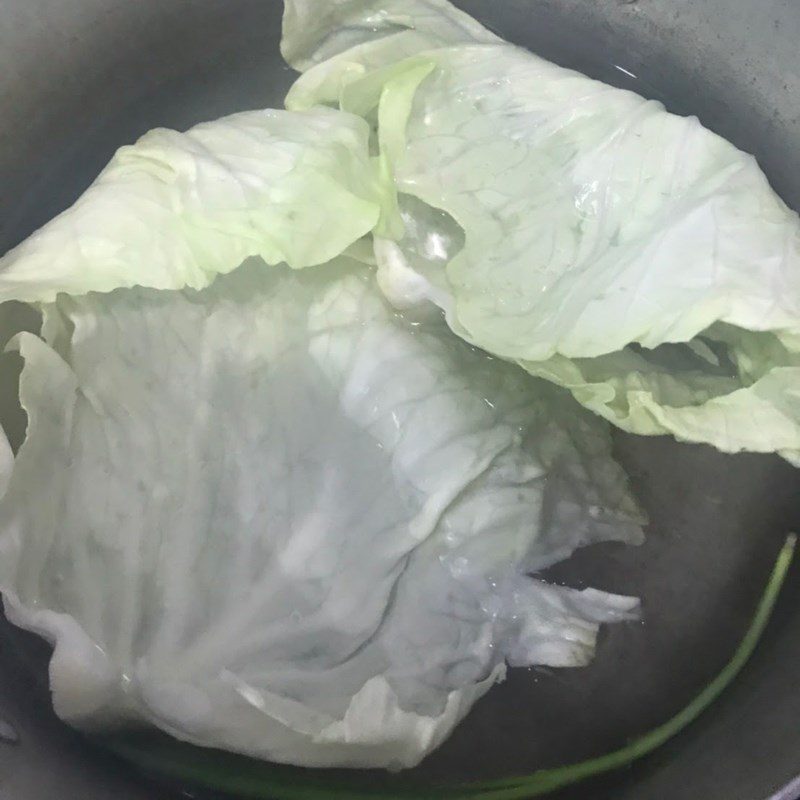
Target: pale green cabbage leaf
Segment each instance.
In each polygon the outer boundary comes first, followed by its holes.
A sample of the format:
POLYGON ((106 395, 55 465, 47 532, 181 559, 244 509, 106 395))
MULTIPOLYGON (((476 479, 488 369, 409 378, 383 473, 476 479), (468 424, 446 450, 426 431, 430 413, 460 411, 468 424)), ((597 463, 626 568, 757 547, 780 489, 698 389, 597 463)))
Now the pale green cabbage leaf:
POLYGON ((0 585, 9 619, 54 643, 50 674, 54 707, 62 719, 86 729, 146 721, 186 741, 294 764, 407 767, 439 745, 479 696, 504 675, 506 664, 577 666, 592 658, 599 623, 635 617, 635 598, 555 586, 530 576, 586 544, 606 540, 640 542, 642 517, 610 452, 608 426, 556 388, 453 337, 440 316, 402 317, 383 299, 370 268, 343 257, 319 269, 295 271, 253 259, 200 292, 135 288, 61 298, 45 307, 44 339, 27 332, 13 340, 25 360, 20 397, 29 419, 28 434, 12 466, 9 448, 0 449, 4 495, 0 501, 0 585))
POLYGON ((218 274, 230 272, 251 256, 259 256, 270 264, 286 263, 295 268, 326 263, 379 225, 385 200, 376 167, 368 152, 368 127, 361 118, 324 109, 296 113, 279 110, 248 111, 196 126, 185 133, 164 129, 151 130, 133 145, 122 147, 88 190, 71 207, 0 259, 0 300, 52 301, 60 291, 76 295, 138 285, 162 289, 203 288, 218 274))
POLYGON ((363 116, 370 124, 407 212, 405 236, 376 240, 381 285, 388 297, 403 307, 428 298, 446 310, 451 329, 467 340, 569 389, 580 402, 626 430, 644 434, 671 433, 683 440, 711 443, 723 451, 778 451, 795 462, 800 456, 800 223, 770 187, 754 159, 703 127, 696 118, 669 115, 660 104, 582 76, 501 41, 447 3, 346 0, 328 5, 319 27, 301 27, 318 4, 309 0, 289 0, 286 6, 283 51, 296 67, 307 69, 287 96, 288 108, 331 105, 363 116), (443 214, 461 231, 461 249, 442 250, 447 224, 420 243, 417 233, 425 218, 443 214))

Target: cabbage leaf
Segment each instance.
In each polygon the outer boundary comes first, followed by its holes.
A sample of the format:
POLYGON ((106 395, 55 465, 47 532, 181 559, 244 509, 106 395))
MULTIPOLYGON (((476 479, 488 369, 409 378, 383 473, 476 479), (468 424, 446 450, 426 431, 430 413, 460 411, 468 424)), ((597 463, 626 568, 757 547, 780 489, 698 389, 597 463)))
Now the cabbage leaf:
POLYGON ((800 458, 800 223, 770 187, 754 159, 703 127, 696 118, 671 115, 661 105, 555 65, 500 40, 442 0, 413 2, 346 0, 328 5, 320 24, 333 29, 298 28, 317 4, 308 0, 287 1, 283 50, 304 72, 288 95, 287 108, 308 108, 325 103, 363 116, 373 127, 403 204, 416 203, 404 236, 375 242, 383 290, 402 306, 429 299, 446 310, 450 327, 466 340, 569 389, 580 402, 626 430, 642 434, 671 433, 683 440, 710 443, 724 451, 777 451, 795 462, 800 458), (418 258, 422 243, 415 237, 426 207, 428 217, 443 214, 462 231, 462 247, 443 258, 418 258))
POLYGON ((25 359, 20 396, 30 424, 0 504, 0 585, 9 619, 54 643, 50 674, 54 706, 62 719, 89 730, 119 723, 148 722, 186 741, 278 761, 314 765, 411 767, 443 740, 481 694, 504 675, 506 664, 581 665, 591 659, 599 623, 635 617, 639 601, 594 590, 559 587, 530 576, 583 545, 602 540, 640 541, 642 517, 612 456, 606 423, 580 408, 564 391, 476 350, 452 335, 441 318, 400 317, 382 297, 370 268, 343 257, 314 270, 269 269, 257 258, 201 290, 163 291, 139 288, 61 297, 45 307, 44 338, 24 332, 13 341, 25 359))
POLYGON ((384 200, 378 173, 368 151, 368 126, 357 117, 324 109, 298 113, 270 110, 248 111, 197 125, 185 133, 164 129, 151 130, 132 146, 122 147, 88 190, 71 207, 0 259, 0 301, 15 299, 31 302, 52 301, 60 291, 75 295, 141 285, 160 289, 203 288, 218 274, 230 272, 251 256, 259 256, 269 264, 286 263, 295 268, 321 264, 339 255, 380 223, 384 200))

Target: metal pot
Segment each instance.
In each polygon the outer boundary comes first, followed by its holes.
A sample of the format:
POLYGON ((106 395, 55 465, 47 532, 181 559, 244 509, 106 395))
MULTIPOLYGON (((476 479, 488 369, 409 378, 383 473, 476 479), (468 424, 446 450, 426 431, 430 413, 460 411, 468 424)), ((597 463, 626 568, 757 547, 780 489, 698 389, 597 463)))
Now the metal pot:
MULTIPOLYGON (((726 661, 745 628, 773 558, 787 530, 800 528, 800 473, 776 458, 751 455, 725 457, 704 447, 618 435, 616 449, 652 519, 647 544, 637 550, 607 544, 582 553, 555 572, 555 577, 643 596, 645 624, 606 630, 595 664, 584 670, 554 673, 519 671, 482 701, 448 743, 419 769, 420 775, 461 779, 524 772, 606 751, 665 719, 693 696, 726 661)), ((0 251, 5 251, 75 199, 118 147, 154 126, 184 127, 239 109, 279 105, 292 77, 278 55, 281 2, 272 0, 2 0, 0 18, 0 251)), ((706 125, 757 156, 780 195, 800 209, 800 3, 789 0, 467 0, 459 4, 505 37, 556 62, 661 100, 674 112, 697 114, 706 125)), ((795 565, 766 636, 738 683, 696 724, 654 756, 626 771, 563 795, 622 800, 765 800, 800 771, 800 569, 795 565)), ((43 678, 47 648, 4 623, 0 629, 0 715, 18 732, 18 744, 0 743, 0 796, 6 800, 70 798, 129 800, 169 796, 118 763, 91 751, 52 715, 43 678)), ((18 443, 26 420, 16 405, 15 358, 4 355, 0 383, 0 421, 18 443)), ((24 306, 0 306, 1 335, 35 322, 24 306)))

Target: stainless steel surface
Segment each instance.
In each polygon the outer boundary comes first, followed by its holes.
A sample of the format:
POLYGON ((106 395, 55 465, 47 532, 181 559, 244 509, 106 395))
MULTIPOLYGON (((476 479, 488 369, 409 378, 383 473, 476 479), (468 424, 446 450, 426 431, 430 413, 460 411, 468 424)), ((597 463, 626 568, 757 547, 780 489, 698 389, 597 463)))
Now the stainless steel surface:
MULTIPOLYGON (((739 638, 785 531, 800 528, 800 473, 776 459, 757 456, 724 457, 703 447, 618 436, 618 452, 653 520, 647 544, 638 550, 602 545, 557 570, 557 577, 644 596, 645 624, 606 630, 596 664, 583 672, 518 672, 481 702, 452 739, 421 768, 421 775, 463 777, 525 771, 603 751, 654 725, 682 705, 724 662, 739 638)), ((117 147, 156 125, 181 127, 239 109, 278 104, 291 79, 277 51, 281 2, 269 0, 0 0, 0 252, 12 245, 77 197, 117 147)), ((555 61, 665 101, 673 111, 698 114, 707 125, 758 156, 775 187, 795 209, 800 206, 800 1, 784 0, 471 0, 459 4, 505 36, 555 61)), ((773 623, 752 662, 732 691, 685 735, 625 773, 564 795, 577 798, 642 800, 761 800, 780 790, 800 769, 800 569, 795 565, 773 623)), ((164 790, 143 785, 116 763, 100 759, 52 717, 41 681, 45 648, 0 627, 0 715, 19 733, 19 744, 0 743, 0 796, 3 800, 98 799, 133 800, 168 796, 164 790)), ((13 408, 15 357, 5 355, 0 370, 0 419, 19 441, 25 418, 13 408)), ((23 307, 0 307, 0 334, 35 322, 23 307)))

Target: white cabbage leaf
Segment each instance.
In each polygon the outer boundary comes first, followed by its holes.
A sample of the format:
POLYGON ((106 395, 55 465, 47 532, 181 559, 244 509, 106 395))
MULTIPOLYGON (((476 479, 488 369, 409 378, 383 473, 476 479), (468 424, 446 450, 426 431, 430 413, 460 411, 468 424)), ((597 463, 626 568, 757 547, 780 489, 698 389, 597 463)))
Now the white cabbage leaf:
POLYGON ((203 288, 218 274, 230 272, 251 256, 259 256, 271 265, 285 262, 295 268, 325 263, 340 254, 380 223, 384 196, 375 163, 368 153, 368 127, 361 118, 325 109, 296 113, 279 110, 248 111, 197 125, 185 133, 164 129, 151 130, 133 145, 122 147, 88 190, 71 207, 0 259, 0 301, 14 299, 32 302, 54 300, 59 291, 75 295, 137 285, 162 289, 203 288))
MULTIPOLYGON (((435 45, 471 42, 498 42, 502 41, 466 13, 460 11, 445 0, 331 0, 325 3, 318 0, 285 0, 281 52, 285 60, 295 69, 303 72, 346 51, 385 36, 390 38, 392 52, 412 54, 435 45)), ((348 60, 350 67, 363 72, 364 61, 348 60)), ((371 48, 366 48, 362 57, 369 60, 371 48)), ((379 58, 378 65, 386 60, 379 58)))
POLYGON ((313 765, 409 767, 442 742, 479 696, 504 675, 506 664, 582 665, 592 657, 599 623, 633 618, 639 605, 634 598, 550 585, 532 574, 587 544, 605 540, 640 542, 642 517, 610 452, 608 425, 576 404, 566 392, 474 349, 450 333, 440 316, 401 316, 382 298, 371 270, 343 256, 318 270, 268 269, 256 258, 201 291, 132 289, 60 299, 45 306, 44 338, 25 332, 13 340, 24 359, 20 397, 29 419, 28 434, 14 462, 6 445, 0 451, 5 493, 0 503, 0 585, 9 619, 54 643, 50 672, 54 708, 65 721, 89 729, 133 722, 148 722, 184 740, 282 762, 313 765))
POLYGON ((382 289, 401 307, 430 299, 446 310, 451 328, 466 340, 569 389, 580 402, 626 430, 644 434, 671 433, 683 440, 711 443, 723 451, 777 451, 795 462, 800 458, 800 223, 769 185, 754 159, 703 127, 696 118, 668 114, 660 103, 602 84, 505 43, 442 0, 416 2, 347 0, 327 5, 319 23, 335 27, 327 33, 297 27, 319 4, 310 0, 287 0, 283 50, 304 72, 286 99, 290 109, 327 104, 362 115, 371 124, 406 211, 406 236, 375 242, 382 289), (425 219, 444 216, 461 231, 461 249, 447 251, 425 219), (417 238, 420 227, 429 231, 425 243, 417 238))

